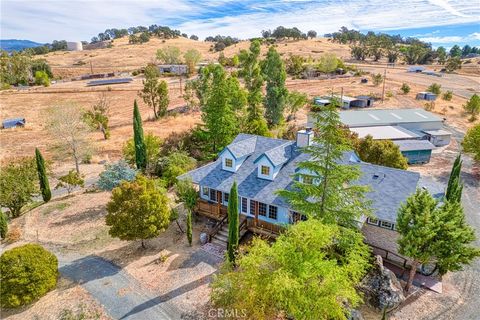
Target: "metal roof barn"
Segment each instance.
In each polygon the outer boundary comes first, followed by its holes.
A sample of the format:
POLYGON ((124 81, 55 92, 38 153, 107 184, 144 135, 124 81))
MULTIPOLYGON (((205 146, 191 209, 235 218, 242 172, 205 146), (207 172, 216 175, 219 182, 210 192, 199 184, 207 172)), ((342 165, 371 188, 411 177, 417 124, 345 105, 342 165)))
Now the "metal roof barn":
POLYGON ((25 126, 26 120, 25 122, 25 118, 15 118, 11 119, 7 119, 2 122, 2 125, 4 129, 13 128, 20 126, 21 127, 25 126))
POLYGON ((383 109, 367 110, 345 111, 340 111, 340 121, 350 128, 376 126, 395 126, 399 125, 409 130, 433 130, 442 129, 443 125, 443 119, 429 112, 419 108, 412 109, 383 109))
POLYGON ((96 80, 88 82, 87 85, 88 86, 94 86, 105 85, 118 84, 129 83, 133 81, 133 79, 131 78, 118 78, 116 79, 97 80, 96 80))
POLYGON ((372 126, 370 127, 366 127, 350 128, 350 131, 357 133, 359 138, 364 138, 368 135, 372 136, 373 140, 396 140, 413 139, 417 139, 421 137, 413 132, 401 127, 397 126, 372 126))

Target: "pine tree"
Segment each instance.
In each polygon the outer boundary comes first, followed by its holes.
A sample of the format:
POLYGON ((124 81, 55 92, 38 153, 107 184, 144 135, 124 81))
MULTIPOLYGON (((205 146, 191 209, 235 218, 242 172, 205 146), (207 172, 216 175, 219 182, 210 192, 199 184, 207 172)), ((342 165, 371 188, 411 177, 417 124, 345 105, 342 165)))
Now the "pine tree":
POLYGON ((188 207, 186 210, 186 217, 187 233, 187 237, 189 245, 192 246, 192 212, 188 207))
POLYGON ((264 81, 261 71, 260 64, 258 59, 260 54, 261 44, 259 40, 255 40, 251 42, 249 51, 242 50, 239 56, 239 58, 241 65, 240 74, 243 78, 245 82, 245 87, 248 91, 247 101, 248 103, 246 121, 244 131, 247 133, 259 135, 267 135, 269 131, 264 115, 264 111, 262 106, 263 98, 262 89, 264 81))
POLYGON ((463 188, 463 184, 461 182, 460 178, 462 164, 461 155, 459 154, 455 160, 452 168, 448 183, 447 188, 445 195, 446 200, 450 202, 460 202, 463 188))
POLYGON ((44 202, 48 202, 51 198, 51 192, 49 184, 49 181, 46 173, 45 162, 43 157, 38 149, 38 148, 35 149, 36 163, 39 180, 40 190, 41 191, 44 202))
POLYGON ((144 142, 144 136, 141 116, 138 107, 136 100, 134 101, 133 124, 134 135, 135 153, 135 162, 138 170, 146 170, 147 161, 147 157, 146 150, 144 142))
POLYGON ((411 286, 418 266, 431 260, 434 256, 434 252, 433 247, 436 234, 435 225, 435 212, 437 203, 433 197, 425 190, 417 189, 416 193, 407 199, 406 203, 401 206, 397 218, 397 229, 400 234, 398 241, 400 254, 404 255, 412 259, 409 277, 405 289, 408 292, 411 286))
POLYGON ((228 226, 229 228, 227 250, 228 252, 228 258, 229 262, 234 264, 239 241, 239 223, 238 202, 238 198, 237 185, 236 180, 232 185, 229 196, 228 209, 228 226))
POLYGON ((360 186, 354 183, 360 177, 361 171, 355 166, 341 163, 342 157, 351 149, 347 137, 346 131, 342 129, 335 103, 316 113, 316 130, 317 134, 312 145, 304 148, 302 151, 310 155, 308 160, 302 162, 297 166, 300 170, 297 174, 297 178, 291 190, 282 190, 277 192, 291 204, 295 211, 301 212, 309 218, 318 219, 325 223, 338 223, 345 226, 354 226, 360 216, 369 214, 369 202, 365 200, 365 193, 368 189, 364 186, 360 186), (313 183, 305 183, 298 181, 307 178, 313 183))
POLYGON ((267 54, 266 60, 263 61, 263 74, 265 75, 266 83, 266 95, 265 99, 266 115, 267 121, 270 127, 280 124, 283 120, 283 114, 288 94, 287 88, 285 87, 286 73, 284 64, 279 54, 272 45, 267 54))

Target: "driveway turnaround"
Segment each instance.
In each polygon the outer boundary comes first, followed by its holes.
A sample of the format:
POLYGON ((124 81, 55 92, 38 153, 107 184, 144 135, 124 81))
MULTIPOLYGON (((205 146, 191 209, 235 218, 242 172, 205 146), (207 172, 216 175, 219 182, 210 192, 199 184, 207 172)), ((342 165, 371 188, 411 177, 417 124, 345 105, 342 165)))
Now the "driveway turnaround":
POLYGON ((59 271, 64 276, 82 285, 96 300, 100 302, 111 317, 115 319, 129 320, 140 319, 138 320, 151 319, 159 320, 168 319, 181 319, 181 312, 172 306, 168 304, 168 298, 162 299, 162 297, 153 295, 145 289, 142 289, 139 283, 117 266, 97 256, 88 256, 72 261, 59 261, 60 265, 59 271))

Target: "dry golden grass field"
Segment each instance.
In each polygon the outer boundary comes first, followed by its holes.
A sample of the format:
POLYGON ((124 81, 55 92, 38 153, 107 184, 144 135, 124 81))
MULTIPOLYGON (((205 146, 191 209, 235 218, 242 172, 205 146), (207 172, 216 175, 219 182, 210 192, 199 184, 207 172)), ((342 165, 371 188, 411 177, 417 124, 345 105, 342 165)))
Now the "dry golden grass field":
MULTIPOLYGON (((94 161, 120 157, 123 143, 132 136, 132 112, 134 99, 138 100, 144 123, 144 132, 151 132, 163 138, 173 132, 180 132, 188 129, 201 121, 199 113, 181 114, 152 122, 153 113, 138 96, 138 92, 142 87, 142 76, 137 76, 132 83, 100 87, 86 87, 86 81, 60 81, 47 88, 37 87, 21 90, 5 90, 0 93, 1 107, 1 118, 26 117, 26 128, 0 130, 0 161, 33 154, 35 146, 41 148, 50 159, 58 161, 62 157, 53 158, 53 138, 46 129, 49 109, 62 104, 72 102, 79 108, 90 108, 99 98, 102 91, 106 92, 111 103, 110 114, 111 140, 103 140, 100 132, 91 132, 90 139, 94 145, 94 161)), ((211 43, 181 38, 164 41, 156 38, 143 45, 129 45, 126 38, 114 40, 112 48, 89 50, 74 52, 56 52, 45 55, 56 76, 70 77, 90 73, 90 61, 94 72, 132 71, 154 61, 155 53, 158 48, 169 46, 177 46, 183 52, 194 47, 201 51, 204 61, 215 61, 219 54, 209 51, 211 43), (86 64, 81 67, 73 66, 81 60, 86 64)), ((375 108, 395 108, 424 107, 425 102, 415 100, 415 94, 426 89, 428 85, 434 82, 440 82, 443 88, 455 91, 453 101, 437 100, 433 111, 444 116, 449 124, 463 131, 472 125, 464 114, 462 106, 466 101, 465 97, 480 90, 480 83, 478 77, 461 75, 448 75, 442 78, 424 75, 412 75, 405 72, 405 65, 395 69, 388 69, 385 92, 388 96, 383 104, 379 101, 375 103, 375 108), (405 81, 413 88, 408 95, 401 94, 400 87, 405 81)), ((373 94, 381 96, 382 86, 360 83, 361 77, 344 78, 321 80, 287 80, 288 89, 307 93, 309 97, 344 90, 344 95, 373 94)), ((334 52, 338 57, 349 58, 349 47, 320 39, 278 43, 277 49, 284 54, 294 53, 308 57, 317 58, 326 52, 334 52)), ((169 84, 170 104, 171 109, 185 104, 180 92, 180 84, 178 78, 166 78, 169 84)), ((231 56, 250 45, 247 40, 225 49, 225 56, 231 56)), ((384 72, 382 66, 358 66, 372 73, 384 72)), ((307 109, 300 111, 296 121, 300 125, 305 123, 307 109)), ((268 48, 265 44, 262 48, 263 55, 268 48)))

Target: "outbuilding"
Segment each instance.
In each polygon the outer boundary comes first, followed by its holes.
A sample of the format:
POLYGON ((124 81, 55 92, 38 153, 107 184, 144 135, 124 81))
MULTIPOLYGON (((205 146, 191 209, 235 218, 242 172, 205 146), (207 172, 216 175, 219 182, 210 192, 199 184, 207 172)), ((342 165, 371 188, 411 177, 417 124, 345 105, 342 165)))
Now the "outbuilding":
POLYGON ((2 122, 2 125, 4 129, 20 127, 24 127, 26 122, 25 119, 26 118, 15 118, 11 119, 7 119, 2 122))
POLYGON ((418 100, 435 101, 437 97, 437 95, 433 93, 429 92, 419 92, 418 94, 417 92, 416 99, 418 100))
POLYGON ((369 126, 371 127, 366 127, 350 128, 350 131, 356 133, 358 136, 358 138, 364 138, 367 136, 371 136, 375 140, 406 140, 419 139, 422 137, 417 134, 411 131, 406 129, 399 126, 369 126))
POLYGON ((362 96, 357 96, 355 100, 351 101, 350 106, 351 107, 356 107, 361 108, 372 107, 373 105, 374 100, 373 98, 369 96, 361 95, 362 96))
POLYGON ((408 164, 422 164, 427 163, 430 161, 432 150, 436 147, 432 143, 426 140, 397 140, 393 141, 399 148, 402 154, 407 158, 408 164))
POLYGON ((408 72, 412 72, 419 73, 423 72, 425 69, 425 67, 421 66, 411 66, 408 68, 408 72))
POLYGON ((445 146, 449 144, 451 140, 451 133, 448 131, 442 129, 439 129, 435 130, 423 130, 423 132, 427 135, 427 139, 434 145, 438 147, 443 146, 445 146))

